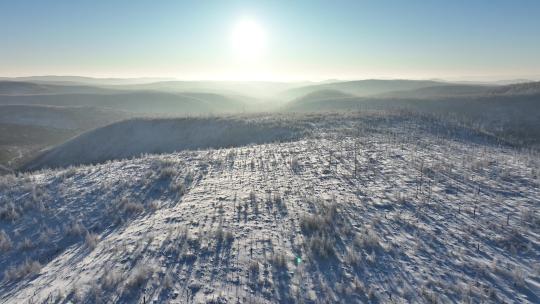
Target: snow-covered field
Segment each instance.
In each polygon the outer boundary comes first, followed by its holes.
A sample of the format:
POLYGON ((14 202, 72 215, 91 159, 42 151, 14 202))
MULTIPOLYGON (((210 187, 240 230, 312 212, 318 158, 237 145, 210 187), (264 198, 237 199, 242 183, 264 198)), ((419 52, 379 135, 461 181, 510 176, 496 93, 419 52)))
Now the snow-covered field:
POLYGON ((414 119, 345 117, 324 124, 321 117, 313 125, 314 131, 306 138, 292 142, 260 144, 233 148, 178 152, 58 170, 46 170, 18 176, 3 176, 0 181, 0 303, 162 303, 344 303, 367 302, 395 303, 475 302, 540 303, 540 159, 537 153, 496 145, 490 140, 461 129, 414 119))

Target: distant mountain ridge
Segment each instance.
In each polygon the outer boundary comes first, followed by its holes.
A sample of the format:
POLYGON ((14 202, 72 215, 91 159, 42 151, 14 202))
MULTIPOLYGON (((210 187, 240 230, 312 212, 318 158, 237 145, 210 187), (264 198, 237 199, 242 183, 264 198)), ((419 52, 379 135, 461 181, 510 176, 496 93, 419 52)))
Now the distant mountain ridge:
POLYGON ((495 88, 491 92, 491 94, 498 95, 496 94, 509 95, 525 95, 540 94, 540 82, 528 82, 524 83, 514 84, 502 86, 495 88))
POLYGON ((483 95, 492 91, 494 88, 493 86, 475 85, 460 85, 448 84, 450 85, 439 86, 425 87, 417 89, 412 90, 398 91, 394 91, 378 95, 376 97, 384 97, 407 98, 423 98, 421 99, 430 98, 457 97, 464 96, 476 96, 483 95))
POLYGON ((104 109, 92 107, 65 107, 42 105, 0 105, 0 123, 17 125, 40 126, 50 128, 74 130, 87 130, 98 126, 102 126, 115 121, 130 117, 128 112, 115 111, 110 109, 104 109))
POLYGON ((23 95, 43 95, 66 94, 112 94, 125 92, 122 90, 98 87, 85 85, 75 84, 70 85, 60 84, 40 83, 21 81, 0 81, 0 95, 8 95, 12 96, 23 95))
POLYGON ((286 91, 280 95, 286 98, 295 99, 310 93, 322 90, 334 90, 341 91, 345 93, 360 96, 368 96, 381 94, 394 91, 411 90, 427 87, 451 85, 448 83, 425 80, 389 80, 369 79, 367 80, 343 81, 311 85, 291 89, 286 91))
POLYGON ((170 81, 175 79, 173 78, 167 78, 161 77, 153 78, 149 77, 133 78, 100 78, 80 76, 69 76, 47 75, 42 76, 37 76, 11 77, 0 77, 0 80, 30 82, 43 82, 63 84, 75 83, 97 85, 116 85, 139 84, 162 81, 170 81))
MULTIPOLYGON (((191 92, 173 93, 154 91, 122 91, 97 88, 87 87, 79 93, 76 86, 75 92, 71 92, 68 86, 48 86, 23 83, 24 85, 17 83, 17 89, 23 90, 26 94, 0 94, 0 105, 40 105, 101 107, 146 114, 192 114, 234 112, 244 109, 245 105, 241 98, 224 96, 219 94, 191 92), (59 91, 52 94, 52 90, 59 87, 59 91)), ((3 92, 12 92, 5 87, 3 92)))

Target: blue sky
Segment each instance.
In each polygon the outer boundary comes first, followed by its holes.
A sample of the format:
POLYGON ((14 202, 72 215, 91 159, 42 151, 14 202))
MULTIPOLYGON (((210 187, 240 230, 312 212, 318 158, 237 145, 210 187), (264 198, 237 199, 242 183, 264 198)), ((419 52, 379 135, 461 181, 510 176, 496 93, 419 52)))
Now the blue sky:
POLYGON ((478 0, 432 1, 154 1, 121 0, 109 1, 93 0, 70 1, 66 0, 46 1, 0 1, 0 76, 53 75, 82 75, 102 77, 129 77, 160 76, 184 79, 296 79, 317 80, 331 78, 491 78, 496 79, 540 76, 540 1, 482 1, 478 0), (255 60, 243 60, 232 50, 230 39, 235 24, 246 18, 254 21, 264 30, 265 47, 255 60))

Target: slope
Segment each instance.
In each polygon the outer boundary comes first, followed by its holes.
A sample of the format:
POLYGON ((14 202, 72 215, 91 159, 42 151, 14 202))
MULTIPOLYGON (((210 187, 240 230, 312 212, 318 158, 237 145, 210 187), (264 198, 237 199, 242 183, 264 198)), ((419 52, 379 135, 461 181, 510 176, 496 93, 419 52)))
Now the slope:
POLYGON ((191 151, 112 162, 106 164, 1 178, 0 187, 0 269, 4 274, 0 283, 0 301, 7 303, 36 302, 129 303, 224 303, 409 302, 422 303, 445 302, 505 302, 538 303, 540 291, 538 280, 540 245, 538 234, 540 220, 535 209, 539 202, 539 158, 525 152, 474 140, 475 134, 459 127, 402 116, 324 116, 308 118, 319 131, 315 136, 288 143, 275 143, 217 150, 191 151))
POLYGON ((58 144, 76 135, 94 128, 103 126, 116 121, 129 117, 128 113, 113 110, 88 107, 65 107, 30 105, 0 105, 0 165, 13 169, 35 156, 41 149, 58 144))
POLYGON ((500 137, 510 142, 528 147, 540 147, 540 112, 536 109, 540 108, 540 82, 500 86, 457 86, 451 85, 436 87, 431 87, 401 92, 391 92, 375 96, 365 97, 352 97, 342 98, 341 93, 335 93, 334 96, 328 95, 323 89, 322 94, 315 92, 289 102, 283 109, 284 111, 305 112, 338 111, 342 112, 355 111, 399 109, 439 116, 442 119, 449 119, 458 120, 471 126, 500 137))
POLYGON ((277 120, 258 122, 234 118, 225 118, 210 117, 204 118, 138 119, 126 120, 85 133, 67 142, 46 151, 23 166, 23 170, 32 170, 46 168, 64 167, 73 165, 97 163, 109 160, 126 158, 148 153, 164 153, 185 150, 226 147, 293 139, 298 137, 301 133, 297 128, 285 125, 277 120))

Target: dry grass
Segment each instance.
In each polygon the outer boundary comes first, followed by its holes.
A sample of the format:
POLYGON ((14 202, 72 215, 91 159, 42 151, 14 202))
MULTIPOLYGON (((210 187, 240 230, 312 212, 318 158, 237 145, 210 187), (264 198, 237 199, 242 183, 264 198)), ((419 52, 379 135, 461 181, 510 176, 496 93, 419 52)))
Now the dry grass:
POLYGON ((24 251, 31 250, 35 246, 33 242, 28 238, 24 238, 24 240, 20 244, 19 249, 24 251))
POLYGON ((18 280, 29 275, 38 274, 43 266, 37 261, 30 260, 26 260, 24 263, 16 267, 11 267, 6 270, 4 274, 4 278, 10 281, 18 280))
POLYGON ((12 221, 16 220, 21 216, 22 212, 22 210, 11 202, 9 202, 0 208, 0 219, 8 221, 12 221))
POLYGON ((176 170, 172 167, 163 167, 161 168, 160 168, 157 175, 159 180, 169 180, 176 176, 176 170))
POLYGON ((512 280, 516 286, 523 287, 525 286, 525 282, 526 276, 525 272, 520 268, 518 267, 514 267, 511 272, 511 276, 512 280))
POLYGON ((259 273, 259 265, 258 261, 251 261, 248 267, 249 271, 249 273, 254 275, 259 273))
POLYGON ((89 233, 87 233, 85 237, 85 245, 92 250, 96 247, 99 241, 99 235, 91 232, 89 233))
POLYGON ((287 260, 286 256, 282 253, 277 253, 271 256, 270 263, 278 270, 284 270, 286 271, 288 269, 287 260))
POLYGON ((322 204, 318 205, 318 209, 314 215, 306 215, 301 217, 300 222, 300 226, 303 233, 306 237, 305 243, 310 250, 311 253, 322 258, 327 258, 335 255, 334 249, 336 240, 338 238, 336 230, 336 221, 338 217, 337 210, 337 206, 335 203, 327 204, 322 204))
POLYGON ((232 243, 234 239, 234 235, 229 231, 224 231, 221 226, 216 230, 215 235, 215 236, 217 244, 226 245, 228 245, 232 243))
POLYGON ((293 172, 299 172, 301 168, 301 165, 297 157, 293 157, 291 160, 290 165, 293 172))
POLYGON ((357 247, 372 250, 377 250, 382 248, 381 241, 379 237, 374 230, 369 227, 368 227, 364 229, 362 233, 358 233, 355 238, 354 242, 357 247))
POLYGON ((1 230, 0 233, 0 251, 9 251, 12 247, 12 242, 8 234, 3 230, 1 230))
POLYGON ((119 284, 122 279, 122 276, 118 271, 114 270, 107 270, 101 279, 101 285, 102 285, 104 289, 108 289, 111 290, 115 288, 119 284))
POLYGON ((126 287, 131 288, 137 288, 141 286, 145 282, 152 277, 155 272, 155 268, 153 266, 142 262, 136 265, 132 270, 131 273, 126 282, 126 287))
POLYGON ((126 198, 124 198, 120 200, 118 204, 118 208, 124 212, 129 214, 133 214, 140 213, 144 211, 144 206, 142 203, 130 200, 126 198))
POLYGON ((87 231, 83 224, 77 221, 77 222, 72 223, 67 229, 66 234, 72 236, 80 236, 84 234, 87 231))

